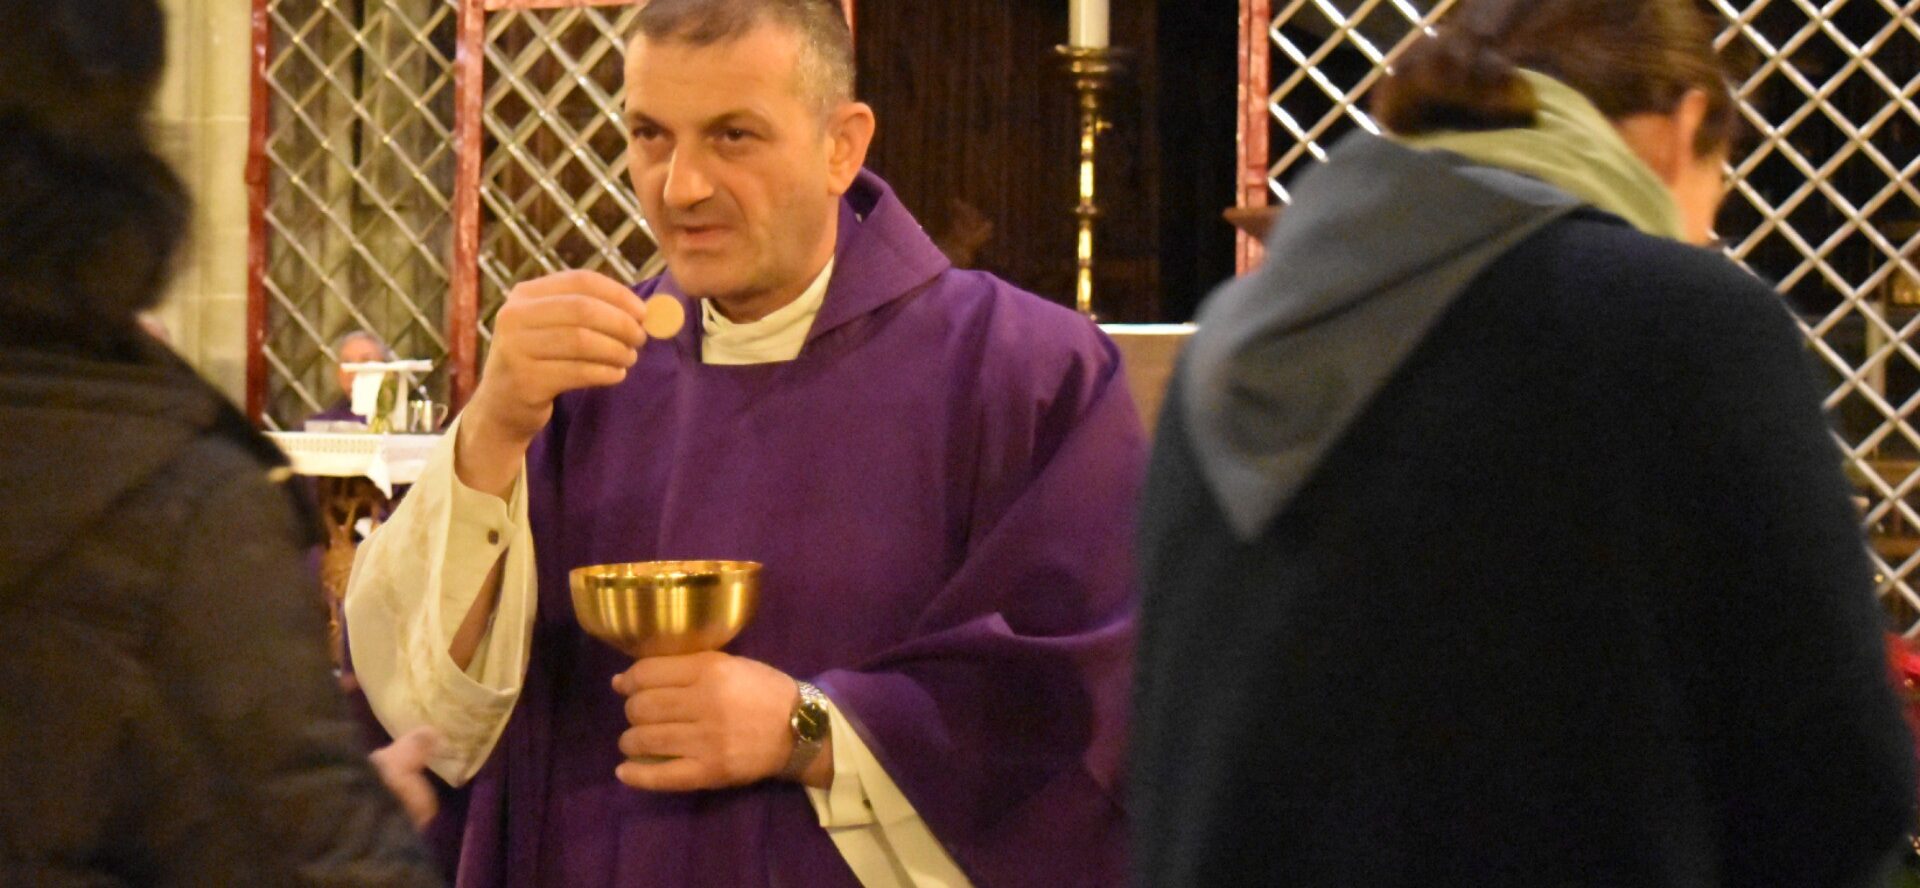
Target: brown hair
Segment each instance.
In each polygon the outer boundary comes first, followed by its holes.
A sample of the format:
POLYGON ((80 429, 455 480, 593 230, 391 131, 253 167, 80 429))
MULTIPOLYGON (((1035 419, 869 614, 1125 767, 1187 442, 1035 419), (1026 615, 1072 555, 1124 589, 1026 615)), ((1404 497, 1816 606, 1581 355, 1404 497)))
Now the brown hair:
POLYGON ((839 0, 650 0, 637 17, 640 31, 649 41, 675 41, 702 47, 736 39, 759 25, 770 22, 791 29, 801 37, 800 88, 826 112, 854 98, 856 71, 852 33, 839 0))
POLYGON ((1393 132, 1412 135, 1442 130, 1488 130, 1532 125, 1538 112, 1537 98, 1516 71, 1522 67, 1554 77, 1582 93, 1611 120, 1643 113, 1670 113, 1690 90, 1701 89, 1708 96, 1708 112, 1694 149, 1702 156, 1730 147, 1738 128, 1724 66, 1714 50, 1715 19, 1695 0, 1461 0, 1431 34, 1412 45, 1374 92, 1371 109, 1378 120, 1393 132))

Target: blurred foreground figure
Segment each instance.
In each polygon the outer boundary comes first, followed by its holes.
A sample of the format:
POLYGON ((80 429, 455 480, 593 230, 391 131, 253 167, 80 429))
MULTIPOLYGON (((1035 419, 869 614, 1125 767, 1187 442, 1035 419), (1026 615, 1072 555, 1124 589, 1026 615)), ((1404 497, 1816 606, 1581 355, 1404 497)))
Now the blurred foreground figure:
POLYGON ((1352 136, 1302 181, 1260 272, 1215 294, 1169 395, 1149 481, 1142 551, 1146 580, 1133 785, 1140 884, 1155 886, 1840 886, 1862 884, 1891 858, 1911 812, 1913 755, 1885 676, 1873 578, 1800 336, 1772 290, 1700 243, 1708 239, 1732 129, 1731 101, 1710 42, 1716 25, 1688 0, 1466 0, 1383 81, 1373 108, 1395 137, 1352 136))
MULTIPOLYGON (((151 151, 140 126, 165 56, 161 13, 154 0, 0 0, 0 453, 0 788, 0 885, 411 886, 438 882, 407 820, 368 762, 328 672, 321 599, 303 558, 313 521, 268 473, 284 461, 234 408, 142 329, 135 315, 158 299, 189 207, 180 183, 151 151)), ((431 741, 414 736, 384 752, 380 763, 423 818, 433 805, 418 772, 431 741)))

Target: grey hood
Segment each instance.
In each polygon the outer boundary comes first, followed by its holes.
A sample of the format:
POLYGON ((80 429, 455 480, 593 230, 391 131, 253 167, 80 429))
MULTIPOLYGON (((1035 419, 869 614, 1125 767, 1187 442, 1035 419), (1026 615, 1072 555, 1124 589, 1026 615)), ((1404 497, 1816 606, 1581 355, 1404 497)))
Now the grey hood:
POLYGON ((1582 201, 1555 186, 1439 151, 1420 151, 1364 132, 1341 140, 1324 164, 1302 176, 1285 216, 1268 238, 1266 261, 1256 272, 1222 286, 1205 304, 1179 378, 1187 428, 1204 477, 1237 534, 1252 540, 1281 512, 1334 445, 1456 298, 1490 265, 1525 238, 1582 206, 1582 201))

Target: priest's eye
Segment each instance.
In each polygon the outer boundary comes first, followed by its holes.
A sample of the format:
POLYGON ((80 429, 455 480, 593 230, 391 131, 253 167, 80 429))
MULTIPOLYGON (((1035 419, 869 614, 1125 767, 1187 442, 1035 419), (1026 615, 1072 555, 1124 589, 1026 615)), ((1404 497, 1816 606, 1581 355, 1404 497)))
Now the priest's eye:
POLYGON ((752 133, 744 129, 736 128, 732 128, 722 132, 721 137, 722 141, 732 144, 744 143, 753 137, 752 133))
POLYGON ((633 127, 632 136, 635 141, 646 142, 656 141, 664 136, 664 132, 660 127, 650 124, 640 124, 633 127))

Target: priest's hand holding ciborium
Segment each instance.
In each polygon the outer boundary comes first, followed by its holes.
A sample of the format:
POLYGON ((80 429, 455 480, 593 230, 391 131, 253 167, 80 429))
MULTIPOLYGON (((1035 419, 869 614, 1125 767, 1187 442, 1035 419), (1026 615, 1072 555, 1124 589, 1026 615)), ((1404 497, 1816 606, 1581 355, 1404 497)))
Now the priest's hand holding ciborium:
POLYGON ((625 697, 630 728, 618 740, 627 761, 616 773, 623 782, 639 790, 682 791, 739 785, 784 774, 794 743, 789 731, 795 680, 767 664, 718 652, 742 630, 757 609, 762 565, 746 561, 664 561, 593 566, 571 571, 570 586, 577 619, 587 633, 636 659, 635 666, 613 679, 613 690, 625 697))

